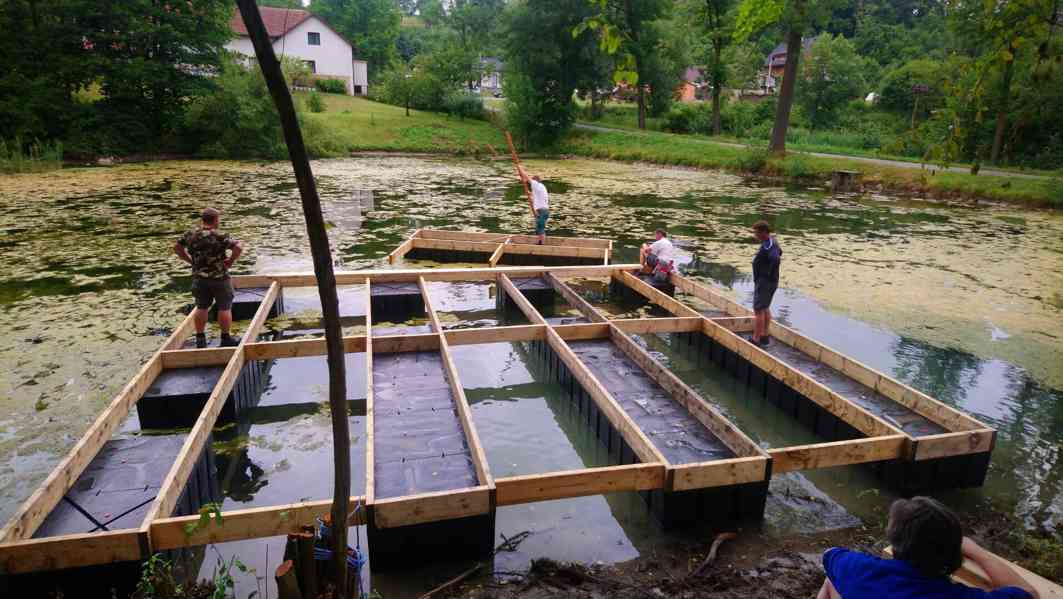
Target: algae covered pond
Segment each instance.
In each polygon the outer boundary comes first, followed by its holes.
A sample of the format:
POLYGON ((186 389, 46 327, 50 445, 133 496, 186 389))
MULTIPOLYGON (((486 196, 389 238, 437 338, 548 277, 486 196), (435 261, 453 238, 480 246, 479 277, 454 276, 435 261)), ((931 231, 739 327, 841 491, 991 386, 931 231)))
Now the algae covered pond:
MULTIPOLYGON (((775 223, 784 253, 782 286, 775 303, 777 319, 994 425, 1000 433, 986 489, 948 494, 960 506, 989 498, 1003 502, 1033 528, 1057 528, 1063 518, 1063 216, 992 206, 953 206, 887 197, 833 197, 822 191, 764 187, 721 173, 582 160, 529 162, 529 170, 543 174, 552 193, 552 232, 617 240, 616 261, 631 261, 656 226, 668 226, 684 256, 684 270, 748 304, 751 299, 749 225, 763 217, 775 223)), ((172 254, 173 240, 195 223, 199 208, 211 204, 223 211, 222 226, 245 242, 237 273, 311 270, 297 190, 288 165, 227 162, 173 162, 0 177, 0 328, 0 521, 13 513, 178 321, 187 302, 188 273, 172 254)), ((531 224, 510 164, 433 158, 368 157, 315 162, 337 268, 385 267, 382 258, 417 227, 525 232, 531 224)), ((516 447, 525 441, 512 423, 527 420, 544 439, 572 438, 571 447, 544 455, 563 467, 580 467, 597 459, 557 408, 557 393, 513 365, 519 350, 506 347, 496 352, 500 364, 476 366, 475 357, 459 358, 458 371, 479 373, 495 382, 466 382, 479 424, 500 431, 484 440, 502 467, 536 469, 516 447)), ((499 512, 499 528, 548 530, 505 564, 509 569, 540 555, 578 559, 574 547, 597 551, 586 559, 620 560, 639 554, 660 534, 632 507, 591 498, 499 512)), ((880 516, 888 499, 864 470, 845 468, 779 478, 774 484, 767 525, 781 533, 842 527, 880 516)), ((229 505, 260 505, 303 497, 279 491, 298 472, 330 476, 315 458, 329 454, 327 415, 311 410, 266 421, 240 446, 262 472, 231 491, 229 505), (291 442, 298 452, 284 461, 280 445, 291 442)), ((481 290, 467 290, 443 310, 455 318, 493 323, 481 290)), ((726 406, 734 392, 705 377, 697 388, 726 406)), ((800 439, 800 434, 769 418, 761 423, 786 439, 800 439)), ((356 310, 345 324, 349 333, 365 330, 356 310)), ((733 418, 755 424, 766 417, 734 410, 733 418)), ((364 418, 352 417, 353 452, 361 451, 357 428, 364 418)), ((332 487, 327 479, 313 483, 316 495, 332 487)), ((313 329, 296 318, 281 328, 313 329)))

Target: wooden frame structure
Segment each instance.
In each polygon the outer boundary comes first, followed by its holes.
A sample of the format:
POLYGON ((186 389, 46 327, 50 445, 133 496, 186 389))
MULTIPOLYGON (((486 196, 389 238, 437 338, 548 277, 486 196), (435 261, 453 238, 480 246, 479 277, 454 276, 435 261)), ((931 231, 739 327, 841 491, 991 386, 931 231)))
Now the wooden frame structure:
POLYGON ((536 259, 576 260, 605 265, 610 263, 613 241, 602 239, 566 237, 548 237, 544 245, 538 245, 536 236, 451 231, 427 229, 417 229, 388 256, 388 263, 394 264, 412 252, 420 250, 482 254, 487 257, 486 263, 491 267, 495 267, 506 257, 520 256, 536 259))
MULTIPOLYGON (((751 328, 750 311, 706 286, 673 273, 674 288, 710 304, 727 315, 709 318, 633 275, 638 265, 604 265, 594 266, 542 266, 337 272, 337 285, 365 285, 367 334, 343 338, 346 352, 367 354, 367 476, 365 496, 352 497, 351 526, 372 522, 382 530, 492 513, 495 507, 623 491, 684 491, 765 482, 772 474, 850 464, 892 461, 910 463, 989 453, 996 431, 968 416, 776 322, 771 325, 775 339, 873 389, 940 426, 945 433, 915 438, 740 336, 751 328), (571 471, 493 478, 450 351, 451 345, 543 341, 554 352, 635 454, 636 463, 571 471), (380 499, 375 493, 373 355, 438 350, 475 468, 477 485, 463 489, 380 499), (716 409, 630 338, 631 334, 679 333, 706 337, 808 399, 859 432, 861 438, 763 450, 716 409), (736 457, 693 464, 670 464, 568 345, 571 341, 609 339, 686 410, 729 447, 736 457), (531 325, 445 330, 439 322, 426 281, 491 282, 524 313, 531 325), (432 331, 426 334, 374 335, 369 301, 374 283, 414 282, 420 287, 432 331), (671 317, 612 321, 564 283, 571 277, 608 278, 671 313, 671 317), (513 280, 539 276, 586 317, 586 324, 551 325, 536 309, 513 280)), ((328 500, 228 511, 221 522, 189 528, 200 516, 173 516, 175 506, 239 373, 247 362, 325 355, 324 339, 257 341, 273 305, 285 288, 315 285, 313 274, 297 273, 233 277, 236 288, 266 288, 265 294, 238 348, 181 349, 193 328, 189 315, 117 396, 51 474, 0 532, 0 574, 7 575, 143 559, 155 551, 296 532, 327 510, 328 500), (224 369, 141 525, 135 529, 35 538, 34 533, 163 370, 224 365, 224 369)), ((439 233, 420 229, 393 254, 399 256, 421 243, 484 243, 488 234, 454 234, 479 236, 478 240, 439 238, 439 233)), ((588 240, 553 239, 548 247, 592 249, 608 263, 612 245, 596 246, 588 240)), ((496 254, 520 245, 521 236, 492 236, 496 254)))

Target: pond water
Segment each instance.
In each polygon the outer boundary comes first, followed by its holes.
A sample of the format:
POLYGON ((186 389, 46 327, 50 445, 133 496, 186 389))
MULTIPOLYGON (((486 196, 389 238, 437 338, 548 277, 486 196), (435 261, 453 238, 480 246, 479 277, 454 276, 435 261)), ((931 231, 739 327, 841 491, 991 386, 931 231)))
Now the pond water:
MULTIPOLYGON (((992 425, 1000 431, 986 488, 941 495, 962 508, 990 499, 1018 514, 1029 528, 1056 529, 1063 519, 1063 216, 1004 207, 950 205, 888 197, 834 197, 824 192, 757 185, 728 174, 596 161, 530 161, 529 170, 543 174, 552 193, 552 232, 615 239, 615 261, 637 260, 637 248, 660 225, 668 226, 683 255, 684 271, 749 305, 751 300, 749 224, 764 217, 774 222, 784 253, 782 287, 774 306, 777 319, 992 425)), ((175 238, 196 223, 199 208, 210 203, 223 211, 222 226, 245 243, 238 274, 312 269, 295 181, 287 164, 172 162, 0 177, 0 354, 0 520, 8 519, 179 320, 188 301, 189 274, 170 252, 175 238)), ((408 157, 369 157, 315 162, 337 268, 385 267, 382 258, 417 227, 521 232, 529 228, 527 210, 508 163, 408 157)), ((217 436, 227 509, 327 497, 332 489, 327 459, 331 453, 323 362, 310 359, 272 371, 270 387, 253 421, 217 436), (283 377, 283 368, 298 369, 299 377, 283 377)), ((456 350, 457 364, 492 464, 499 476, 596 465, 605 459, 565 409, 557 388, 535 371, 519 344, 500 344, 489 357, 456 350)), ((641 554, 665 537, 626 494, 499 509, 499 532, 533 531, 517 554, 499 554, 499 569, 518 569, 537 556, 619 562, 641 554)), ((860 467, 775 477, 765 526, 778 534, 833 529, 881 516, 891 497, 860 467)), ((751 410, 727 381, 702 371, 690 382, 766 444, 804 442, 801 430, 771 414, 751 410)), ((493 326, 498 320, 490 285, 432 285, 431 292, 446 326, 493 326)), ((309 290, 285 295, 292 314, 270 324, 291 335, 317 334, 316 296, 309 290)), ((351 394, 352 467, 357 487, 363 484, 364 418, 351 394)), ((343 326, 349 335, 364 332, 364 310, 353 287, 343 326)), ((240 543, 223 546, 222 553, 238 552, 265 573, 260 544, 240 543)), ((351 360, 351 388, 364 387, 364 361, 351 360)), ((648 336, 639 341, 666 355, 668 345, 648 336)), ((374 587, 402 589, 402 582, 382 579, 374 587)))

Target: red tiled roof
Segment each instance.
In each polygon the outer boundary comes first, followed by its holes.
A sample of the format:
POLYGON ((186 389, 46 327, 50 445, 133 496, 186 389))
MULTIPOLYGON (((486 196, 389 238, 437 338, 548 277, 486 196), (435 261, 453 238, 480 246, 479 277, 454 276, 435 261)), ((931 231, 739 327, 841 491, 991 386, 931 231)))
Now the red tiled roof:
MULTIPOLYGON (((312 16, 307 10, 279 8, 260 6, 259 10, 270 38, 276 38, 281 37, 312 16)), ((248 36, 247 28, 238 10, 236 10, 230 22, 230 26, 233 32, 241 36, 248 36)))

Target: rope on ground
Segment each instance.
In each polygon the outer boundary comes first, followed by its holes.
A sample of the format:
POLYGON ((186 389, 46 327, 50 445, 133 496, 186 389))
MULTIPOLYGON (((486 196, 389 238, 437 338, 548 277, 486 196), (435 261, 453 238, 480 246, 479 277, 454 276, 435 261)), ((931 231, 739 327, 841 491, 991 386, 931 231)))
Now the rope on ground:
POLYGON ((482 563, 478 563, 471 568, 420 596, 420 599, 428 599, 434 595, 458 584, 482 568, 483 564, 482 563))

